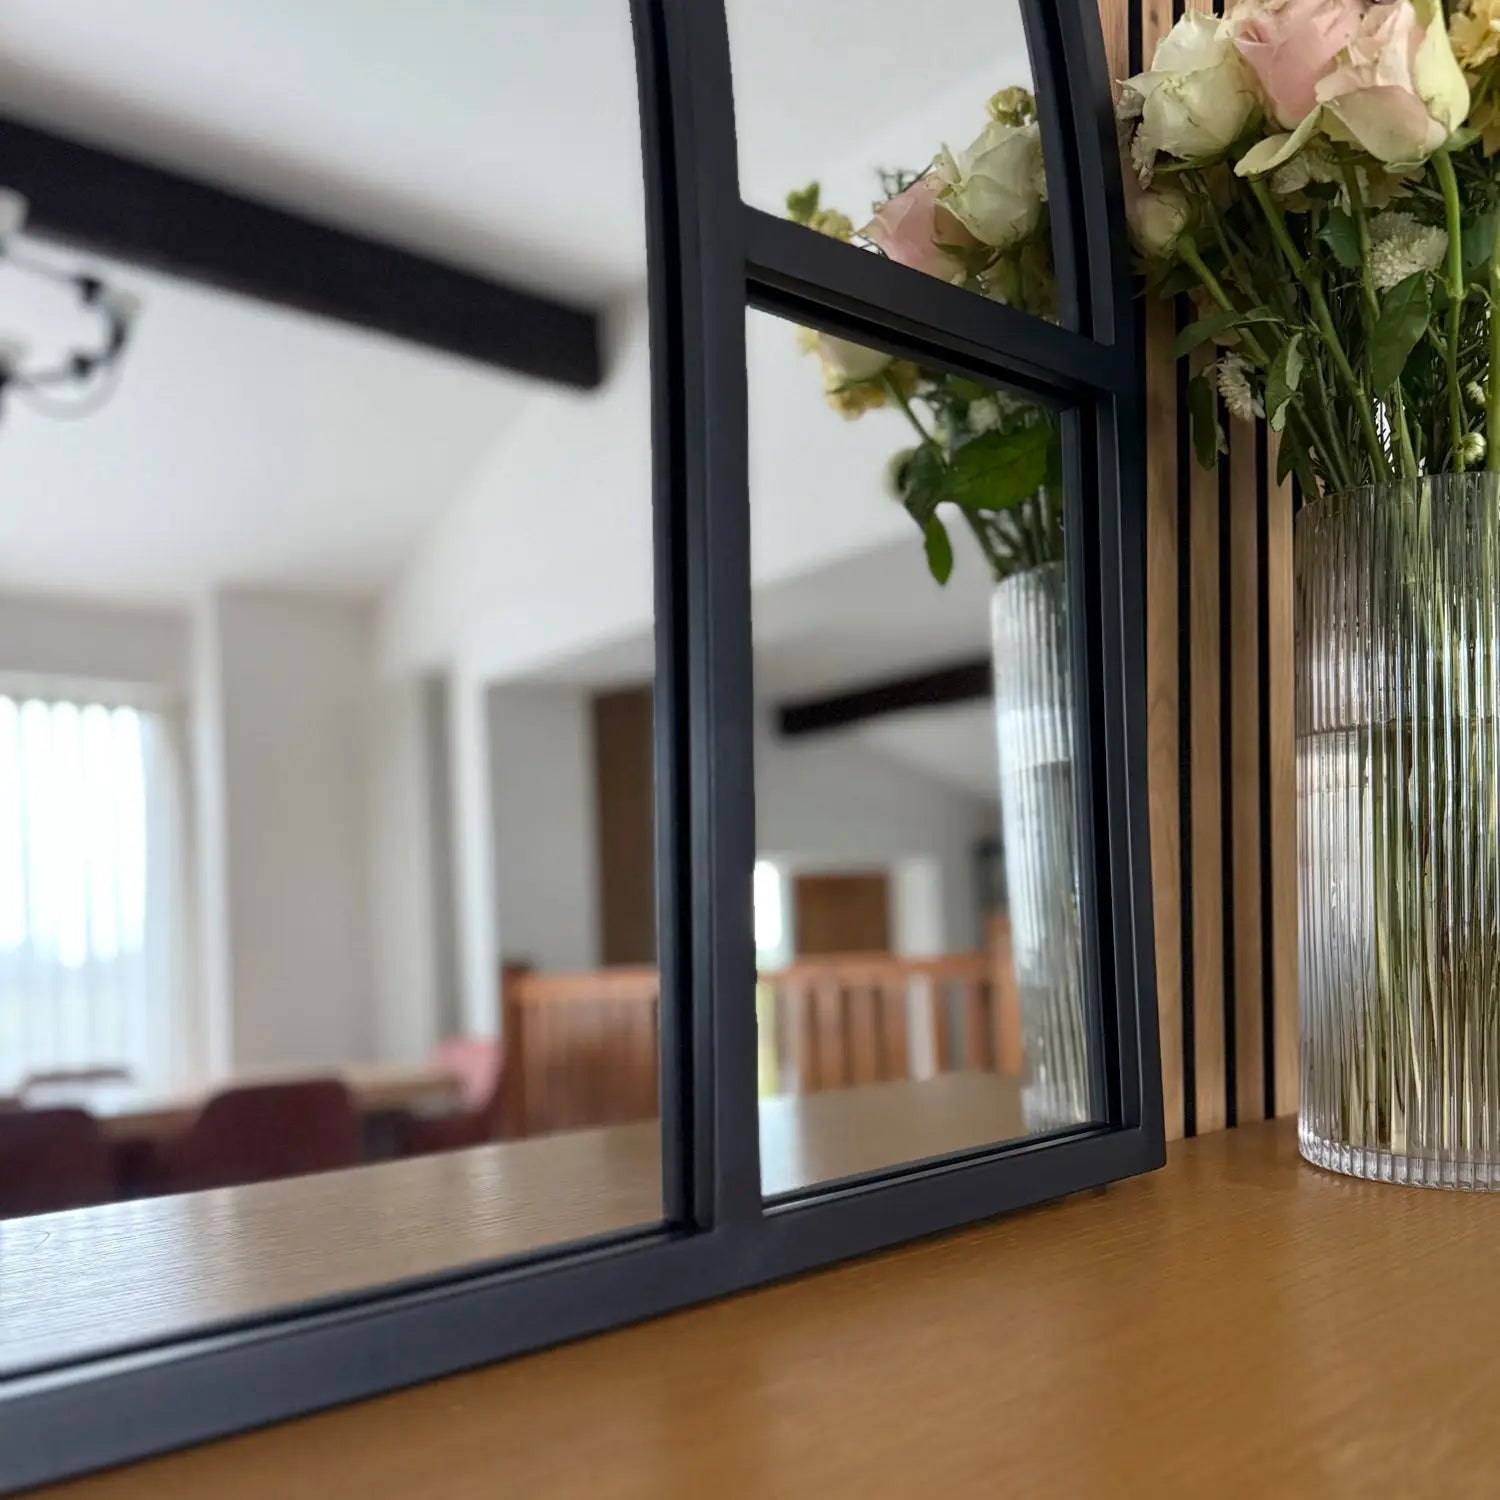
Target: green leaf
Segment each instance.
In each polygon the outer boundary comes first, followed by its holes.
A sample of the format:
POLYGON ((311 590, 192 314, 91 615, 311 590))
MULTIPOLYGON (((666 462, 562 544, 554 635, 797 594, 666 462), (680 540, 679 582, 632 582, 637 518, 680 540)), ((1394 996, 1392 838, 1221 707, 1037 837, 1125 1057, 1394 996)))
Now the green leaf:
POLYGON ((936 449, 930 444, 925 443, 916 449, 904 467, 900 476, 903 502, 908 512, 919 527, 925 531, 941 497, 941 492, 947 477, 947 468, 936 449))
POLYGON ((1200 374, 1189 381, 1187 387, 1187 400, 1193 446, 1198 463, 1206 469, 1214 469, 1219 454, 1228 450, 1218 422, 1217 401, 1214 390, 1206 376, 1200 374))
POLYGON ((1257 307, 1245 312, 1222 310, 1205 316, 1188 325, 1178 334, 1172 349, 1172 358, 1178 359, 1224 332, 1247 324, 1270 321, 1274 316, 1266 307, 1257 307))
POLYGON ((941 498, 972 512, 996 512, 1008 510, 1034 494, 1047 478, 1050 450, 1056 438, 1050 425, 1036 425, 1007 431, 992 431, 968 441, 953 454, 941 498))
POLYGON ((1289 338, 1278 353, 1268 374, 1265 401, 1268 422, 1273 431, 1280 432, 1285 425, 1287 410, 1300 385, 1305 363, 1301 347, 1302 334, 1298 331, 1289 338))
POLYGON ((948 388, 957 397, 968 402, 992 395, 993 391, 988 387, 963 377, 950 375, 945 377, 948 388))
POLYGON ((952 543, 942 522, 935 515, 927 523, 924 529, 924 550, 931 575, 940 585, 946 583, 951 575, 954 561, 952 543))
POLYGON ((1351 215, 1341 208, 1331 208, 1326 215, 1318 237, 1328 248, 1339 265, 1350 270, 1358 269, 1361 263, 1359 239, 1357 228, 1351 215))
POLYGON ((1461 240, 1462 265, 1467 276, 1486 275, 1493 254, 1497 233, 1500 228, 1500 210, 1493 209, 1471 217, 1462 229, 1461 240))
POLYGON ((1428 272, 1418 272, 1404 279, 1386 294, 1370 338, 1371 381, 1375 393, 1383 393, 1399 380, 1408 357, 1427 327, 1431 311, 1428 272))

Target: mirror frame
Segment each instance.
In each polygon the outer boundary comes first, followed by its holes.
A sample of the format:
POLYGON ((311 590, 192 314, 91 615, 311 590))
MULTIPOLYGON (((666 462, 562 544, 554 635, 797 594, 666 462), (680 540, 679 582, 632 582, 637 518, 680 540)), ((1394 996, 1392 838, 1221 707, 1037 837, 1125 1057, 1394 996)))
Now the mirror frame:
POLYGON ((1152 1169, 1164 1161, 1147 826, 1142 364, 1122 233, 1124 199, 1096 0, 1021 0, 1040 107, 1065 327, 1031 318, 746 206, 739 198, 729 41, 722 0, 631 0, 645 159, 652 373, 657 632, 657 863, 661 1005, 663 1223, 643 1231, 558 1247, 530 1258, 462 1267, 416 1284, 381 1288, 160 1344, 0 1381, 0 1487, 26 1487, 435 1378, 1152 1169), (759 1169, 751 882, 755 851, 745 327, 748 306, 818 326, 862 343, 1028 393, 1063 408, 1070 591, 1076 695, 1085 963, 1097 1021, 1104 1124, 989 1146, 765 1203, 759 1169))

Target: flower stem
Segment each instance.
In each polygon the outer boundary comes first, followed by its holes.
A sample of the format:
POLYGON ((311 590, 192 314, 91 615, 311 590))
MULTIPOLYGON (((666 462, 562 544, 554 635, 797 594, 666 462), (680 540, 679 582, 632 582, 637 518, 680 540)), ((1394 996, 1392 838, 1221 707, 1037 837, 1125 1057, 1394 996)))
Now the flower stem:
MULTIPOLYGON (((1323 449, 1324 467, 1340 489, 1353 487, 1340 446, 1334 437, 1331 427, 1319 433, 1312 415, 1303 416, 1294 405, 1289 414, 1289 424, 1294 432, 1300 429, 1306 447, 1323 449)), ((1177 246, 1178 257, 1196 273, 1208 294, 1222 310, 1231 312, 1236 310, 1225 289, 1203 260, 1194 243, 1184 238, 1177 246)), ((1263 370, 1269 370, 1272 358, 1247 326, 1237 330, 1237 335, 1250 355, 1263 370)), ((1304 477, 1304 488, 1310 496, 1316 490, 1307 485, 1304 477)))
MULTIPOLYGON (((1365 314, 1365 343, 1368 352, 1373 331, 1378 321, 1380 308, 1371 273, 1369 226, 1360 180, 1359 169, 1351 164, 1344 168, 1345 189, 1348 196, 1357 237, 1360 266, 1360 276, 1365 314)), ((1392 390, 1387 410, 1404 478, 1411 479, 1418 477, 1416 460, 1407 423, 1402 389, 1399 376, 1392 390)), ((1366 370, 1369 374, 1370 367, 1367 358, 1366 370)))
POLYGON ((1492 472, 1500 471, 1500 236, 1497 236, 1489 269, 1489 347, 1486 395, 1486 468, 1492 472))
POLYGON ((1292 240, 1281 211, 1272 198, 1265 181, 1254 178, 1251 182, 1252 192, 1260 206, 1277 246, 1306 293, 1320 334, 1339 377, 1353 403, 1375 479, 1390 477, 1390 465, 1375 425, 1371 401, 1354 371, 1340 341, 1320 285, 1292 240))
MULTIPOLYGON (((949 463, 949 456, 943 444, 925 428, 912 407, 910 401, 890 375, 886 373, 881 380, 887 392, 899 407, 925 446, 931 447, 945 466, 949 463)), ((997 555, 987 531, 967 507, 959 506, 965 521, 975 538, 996 581, 1005 576, 1001 560, 997 555)))
POLYGON ((1454 471, 1462 471, 1465 466, 1463 405, 1458 371, 1462 309, 1465 291, 1462 258, 1462 216, 1458 185, 1450 155, 1445 148, 1433 154, 1432 162, 1442 192, 1448 241, 1446 261, 1446 274, 1449 303, 1447 311, 1447 333, 1444 353, 1449 402, 1450 442, 1454 471))

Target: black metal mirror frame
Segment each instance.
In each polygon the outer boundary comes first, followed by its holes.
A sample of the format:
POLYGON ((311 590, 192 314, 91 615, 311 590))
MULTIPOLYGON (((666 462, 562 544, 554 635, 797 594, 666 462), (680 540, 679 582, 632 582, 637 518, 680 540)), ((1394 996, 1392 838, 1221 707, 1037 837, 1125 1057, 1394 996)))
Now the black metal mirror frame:
POLYGON ((1121 233, 1123 205, 1103 48, 1094 0, 1022 0, 1040 104, 1065 327, 1042 322, 749 208, 739 200, 731 71, 723 0, 633 0, 647 182, 657 565, 657 742, 664 1217, 659 1227, 320 1304, 162 1345, 32 1373, 0 1385, 0 1487, 19 1488, 385 1391, 661 1312, 1152 1168, 1164 1159, 1155 1005, 1145 783, 1144 519, 1139 358, 1121 233), (759 1174, 751 891, 754 842, 745 328, 751 305, 922 361, 1022 390, 1063 409, 1071 595, 1077 699, 1085 961, 1097 1014, 1103 1125, 1001 1144, 766 1203, 759 1174))

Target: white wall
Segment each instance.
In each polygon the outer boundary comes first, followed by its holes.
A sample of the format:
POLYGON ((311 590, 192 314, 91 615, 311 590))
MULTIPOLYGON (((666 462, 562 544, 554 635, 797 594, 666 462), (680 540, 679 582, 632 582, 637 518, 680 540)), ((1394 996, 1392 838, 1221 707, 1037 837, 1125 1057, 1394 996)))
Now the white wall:
POLYGON ((597 819, 590 696, 581 690, 512 686, 489 691, 487 720, 494 855, 495 924, 501 961, 525 961, 542 970, 561 971, 594 968, 599 960, 597 819))
POLYGON ((375 1038, 368 813, 372 622, 367 606, 313 596, 230 589, 216 596, 217 701, 205 707, 218 718, 223 770, 223 848, 232 1064, 238 1067, 335 1064, 371 1057, 375 1038))
POLYGON ((186 692, 191 676, 191 621, 185 612, 120 607, 38 596, 0 594, 0 671, 151 687, 175 696, 186 692))
POLYGON ((902 895, 901 868, 919 872, 924 916, 905 921, 898 911, 894 936, 908 947, 931 946, 935 937, 946 951, 971 948, 980 943, 974 853, 976 840, 994 833, 999 821, 996 804, 899 764, 837 733, 784 740, 763 725, 756 741, 757 842, 759 855, 785 869, 874 868, 898 871, 896 895, 902 895))
POLYGON ((371 713, 369 821, 373 916, 373 1043, 376 1056, 385 1061, 417 1061, 443 1036, 458 1029, 457 981, 451 899, 454 876, 449 828, 445 683, 441 679, 410 677, 375 685, 371 713))

